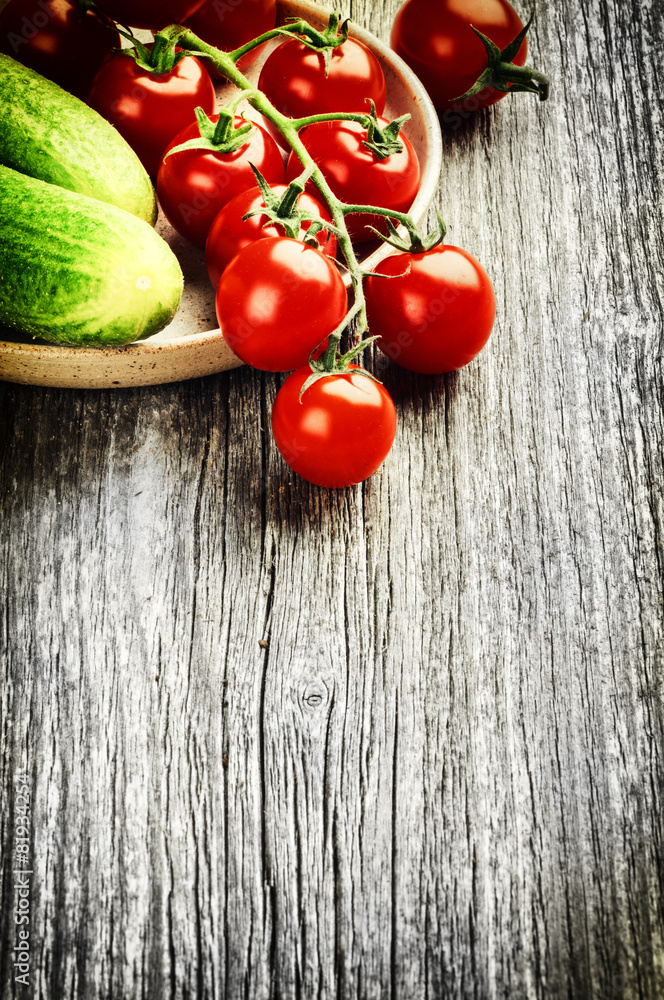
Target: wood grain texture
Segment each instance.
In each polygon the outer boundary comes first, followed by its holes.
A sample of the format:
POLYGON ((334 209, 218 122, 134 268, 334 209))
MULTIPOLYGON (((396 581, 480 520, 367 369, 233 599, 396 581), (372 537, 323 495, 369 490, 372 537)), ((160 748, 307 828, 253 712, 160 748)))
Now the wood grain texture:
MULTIPOLYGON (((318 490, 288 474, 269 436, 269 410, 280 380, 243 370, 184 384, 111 393, 0 386, 2 442, 2 805, 0 824, 3 847, 0 979, 2 997, 208 1000, 448 1000, 659 1000, 664 995, 663 380, 662 74, 663 10, 647 0, 537 0, 530 58, 551 73, 554 93, 546 106, 525 96, 445 129, 445 161, 439 201, 455 241, 483 259, 495 282, 499 308, 495 333, 481 359, 458 374, 432 381, 374 362, 399 406, 398 440, 381 474, 347 492, 318 490), (12 983, 14 774, 26 767, 32 791, 32 984, 12 983)), ((352 16, 384 39, 399 3, 354 0, 352 16)))

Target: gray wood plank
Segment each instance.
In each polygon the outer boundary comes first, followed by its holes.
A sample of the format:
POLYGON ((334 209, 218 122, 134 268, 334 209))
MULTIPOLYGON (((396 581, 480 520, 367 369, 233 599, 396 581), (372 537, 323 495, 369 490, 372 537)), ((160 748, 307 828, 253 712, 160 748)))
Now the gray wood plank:
MULTIPOLYGON (((0 835, 3 845, 0 977, 2 997, 280 998, 537 998, 655 1000, 664 995, 663 696, 663 316, 661 8, 642 2, 539 0, 530 56, 552 74, 553 94, 547 106, 525 97, 445 128, 445 158, 439 202, 454 241, 478 255, 494 279, 499 307, 496 329, 482 358, 458 374, 431 381, 373 362, 398 404, 396 445, 381 474, 352 491, 319 491, 288 473, 269 437, 269 410, 280 380, 241 370, 182 385, 101 393, 1 387, 2 730, 0 835), (30 773, 32 986, 12 984, 15 776, 22 767, 30 773)), ((356 0, 342 8, 385 39, 399 3, 356 0)))

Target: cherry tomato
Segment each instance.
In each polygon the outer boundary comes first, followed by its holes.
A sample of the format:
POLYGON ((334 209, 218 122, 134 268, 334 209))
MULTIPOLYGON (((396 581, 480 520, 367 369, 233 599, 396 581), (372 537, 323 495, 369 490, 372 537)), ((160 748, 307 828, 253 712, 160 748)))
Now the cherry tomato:
POLYGON ((173 136, 195 120, 195 108, 200 105, 209 115, 214 111, 216 100, 214 86, 206 69, 196 57, 188 56, 180 60, 169 73, 151 73, 140 67, 129 54, 118 52, 98 72, 90 92, 88 103, 114 125, 132 147, 151 176, 156 176, 164 150, 173 136))
POLYGON ((329 70, 326 76, 324 56, 295 39, 284 42, 270 54, 263 67, 259 81, 259 87, 280 112, 293 118, 299 118, 321 113, 369 111, 368 99, 373 99, 378 115, 382 114, 385 105, 386 89, 384 74, 376 57, 362 42, 349 38, 343 44, 332 51, 329 70))
MULTIPOLYGON (((391 36, 391 46, 415 72, 424 84, 436 108, 446 110, 454 106, 454 100, 471 88, 487 66, 487 55, 483 44, 472 29, 471 25, 487 36, 502 50, 516 37, 523 27, 521 19, 507 0, 436 0, 408 0, 397 13, 391 36)), ((491 86, 468 100, 468 110, 490 106, 506 95, 491 86)), ((527 44, 525 39, 513 61, 518 66, 526 64, 527 44)))
POLYGON ((479 262, 467 252, 457 247, 441 245, 425 253, 389 255, 374 268, 374 272, 394 276, 384 279, 370 276, 364 284, 370 333, 381 336, 377 343, 382 352, 403 367, 414 372, 434 374, 455 370, 471 362, 488 341, 495 317, 495 297, 489 277, 479 262))
POLYGON ((317 249, 287 237, 274 237, 251 243, 237 254, 223 272, 217 288, 216 305, 220 328, 231 349, 247 364, 266 371, 289 371, 306 363, 310 355, 340 324, 347 312, 347 292, 338 270, 331 260, 317 249))
MULTIPOLYGON (((225 268, 239 251, 256 240, 284 235, 284 229, 274 224, 264 226, 266 215, 255 215, 243 222, 243 217, 249 212, 266 206, 258 187, 242 192, 229 201, 214 219, 206 242, 206 263, 211 282, 216 287, 225 268)), ((329 213, 316 198, 305 192, 298 197, 297 209, 317 215, 326 222, 331 222, 329 213)), ((323 230, 317 234, 317 239, 324 253, 331 257, 336 255, 336 238, 323 230)), ((272 190, 277 198, 281 198, 287 190, 287 185, 273 185, 272 190)), ((301 228, 306 231, 312 223, 305 221, 301 228)))
MULTIPOLYGON (((171 224, 181 235, 200 246, 204 246, 214 218, 227 202, 256 183, 251 164, 255 166, 270 184, 285 182, 285 172, 281 153, 272 138, 256 124, 244 144, 233 153, 220 153, 200 148, 180 151, 163 159, 157 178, 157 191, 162 208, 171 224)), ((200 135, 198 125, 194 123, 176 136, 169 144, 165 152, 200 135)), ((235 127, 245 125, 244 119, 235 117, 235 127)), ((219 114, 210 116, 212 122, 218 121, 219 114)))
POLYGON ((153 30, 160 30, 170 24, 180 24, 200 7, 204 0, 97 0, 97 5, 102 11, 122 25, 153 30))
MULTIPOLYGON (((381 159, 364 145, 368 134, 361 124, 350 121, 334 121, 314 124, 301 132, 302 141, 324 175, 335 195, 345 203, 371 205, 403 212, 409 210, 419 188, 420 170, 416 152, 407 137, 401 132, 399 137, 403 145, 403 150, 381 159)), ((375 234, 365 227, 369 224, 386 233, 385 220, 373 215, 351 215, 346 217, 347 227, 353 241, 360 242, 375 239, 375 234)), ((290 181, 303 170, 294 151, 288 161, 287 176, 290 181)), ((382 127, 388 124, 387 119, 378 118, 382 127)))
MULTIPOLYGON (((187 26, 207 43, 225 51, 232 51, 273 28, 276 21, 276 0, 210 0, 206 0, 202 7, 192 16, 187 19, 187 26)), ((237 65, 242 70, 253 63, 263 50, 263 46, 259 46, 240 58, 237 65)), ((212 75, 219 76, 215 70, 211 66, 212 75)))
POLYGON ((306 389, 300 401, 300 390, 311 373, 309 366, 300 368, 289 376, 277 394, 272 412, 272 430, 275 442, 286 463, 303 478, 319 486, 341 488, 361 482, 376 472, 390 451, 396 432, 396 413, 393 401, 384 386, 361 374, 358 366, 351 365, 348 373, 325 376, 306 389))
POLYGON ((46 77, 81 99, 86 99, 94 77, 102 64, 120 44, 120 36, 91 11, 83 13, 78 3, 71 0, 11 0, 0 12, 0 50, 46 77))

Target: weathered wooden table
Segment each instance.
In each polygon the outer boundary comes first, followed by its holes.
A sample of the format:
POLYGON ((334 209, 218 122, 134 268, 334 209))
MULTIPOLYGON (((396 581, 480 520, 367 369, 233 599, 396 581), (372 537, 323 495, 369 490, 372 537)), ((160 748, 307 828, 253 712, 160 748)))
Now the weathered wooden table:
MULTIPOLYGON (((399 405, 398 439, 383 472, 358 488, 335 492, 313 488, 288 473, 270 438, 268 415, 280 379, 242 370, 193 382, 141 390, 92 392, 2 386, 2 880, 2 997, 292 1000, 470 998, 661 999, 664 995, 663 395, 662 354, 662 5, 644 0, 538 0, 530 47, 532 61, 550 73, 554 90, 548 105, 522 95, 447 131, 439 201, 455 241, 481 257, 495 281, 499 308, 494 336, 480 360, 456 375, 432 381, 374 362, 399 405), (21 782, 29 799, 30 987, 14 982, 16 823, 20 829, 21 782)), ((352 4, 355 19, 386 39, 398 2, 352 4)))

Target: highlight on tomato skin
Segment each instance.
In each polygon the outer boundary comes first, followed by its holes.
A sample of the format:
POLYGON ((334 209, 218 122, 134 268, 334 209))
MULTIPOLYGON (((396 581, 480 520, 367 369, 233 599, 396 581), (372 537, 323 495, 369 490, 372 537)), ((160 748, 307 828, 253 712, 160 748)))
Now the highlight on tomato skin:
MULTIPOLYGON (((460 109, 455 99, 470 89, 487 67, 487 54, 481 41, 472 29, 476 28, 488 37, 502 50, 519 34, 524 24, 508 0, 406 0, 396 16, 391 35, 391 47, 414 71, 426 88, 435 107, 441 111, 460 109)), ((468 100, 466 110, 470 111, 495 104, 506 95, 491 86, 468 100)), ((518 67, 526 63, 527 43, 525 39, 513 61, 518 67)))
POLYGON ((345 112, 366 112, 369 108, 369 101, 373 99, 378 115, 382 115, 386 100, 386 82, 380 63, 372 51, 359 40, 348 38, 343 44, 332 50, 327 73, 324 56, 295 39, 286 40, 270 54, 262 69, 258 86, 281 113, 292 118, 302 118, 315 114, 345 112))
POLYGON ((358 366, 350 365, 348 371, 323 376, 308 387, 300 397, 301 389, 312 373, 308 365, 292 373, 279 390, 272 411, 271 423, 274 440, 287 465, 305 480, 322 487, 341 488, 355 485, 367 479, 381 467, 392 446, 396 431, 396 411, 392 400, 384 386, 361 372, 358 366))
POLYGON ((470 363, 486 345, 494 323, 496 308, 494 291, 489 277, 480 263, 465 250, 449 245, 440 245, 427 252, 411 254, 394 253, 374 267, 374 275, 366 279, 365 286, 369 332, 381 338, 376 342, 381 352, 406 370, 424 374, 440 374, 456 370, 470 363), (392 276, 382 280, 377 274, 392 276))
POLYGON ((348 304, 347 291, 337 266, 320 250, 288 237, 272 237, 253 242, 238 253, 223 272, 216 293, 217 317, 222 334, 233 351, 245 363, 262 370, 276 372, 291 371, 307 363, 310 356, 344 320, 348 304))

